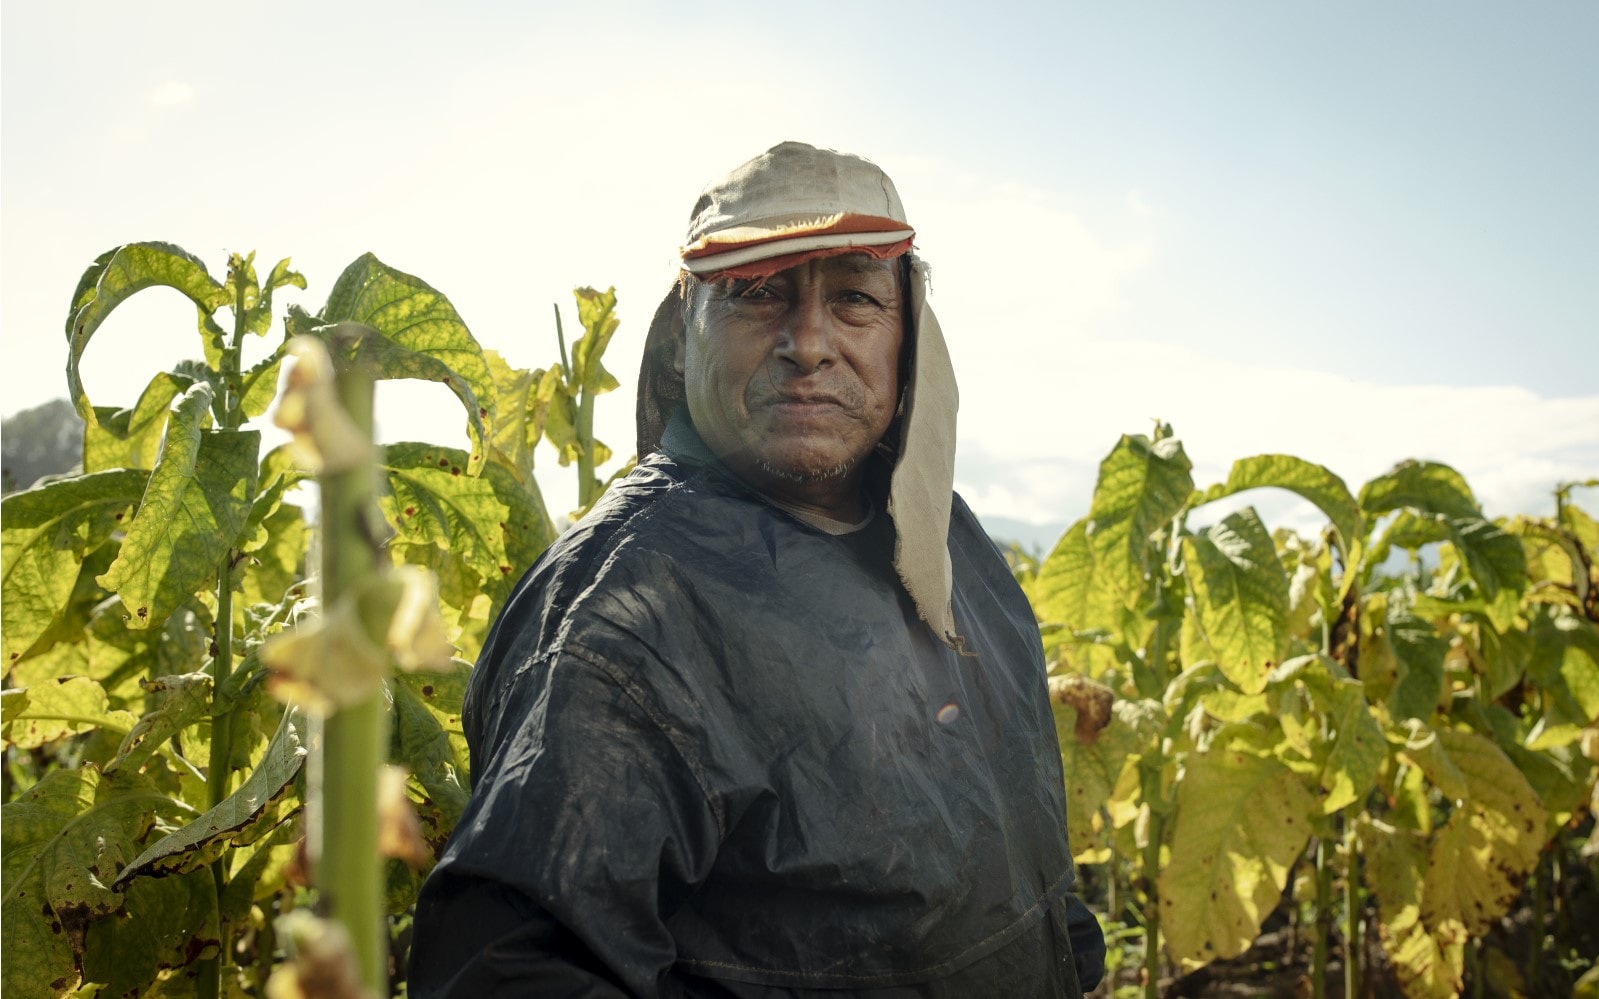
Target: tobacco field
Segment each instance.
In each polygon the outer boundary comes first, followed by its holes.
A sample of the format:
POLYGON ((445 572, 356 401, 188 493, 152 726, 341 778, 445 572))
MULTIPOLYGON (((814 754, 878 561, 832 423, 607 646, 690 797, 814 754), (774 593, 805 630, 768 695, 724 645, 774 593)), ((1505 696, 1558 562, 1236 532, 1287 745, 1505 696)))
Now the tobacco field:
MULTIPOLYGON (((253 255, 232 255, 222 275, 170 243, 133 243, 105 252, 64 297, 68 396, 84 424, 81 468, 3 499, 3 981, 7 996, 266 996, 402 994, 410 908, 471 787, 458 709, 472 660, 521 571, 604 492, 612 451, 593 436, 595 400, 619 385, 601 361, 618 327, 615 292, 577 289, 571 343, 558 323, 549 367, 517 370, 476 339, 443 293, 367 254, 334 278, 320 311, 274 310, 274 292, 308 285, 286 259, 258 272, 253 255), (172 288, 195 304, 198 357, 151 375, 138 400, 89 400, 79 374, 96 336, 118 336, 115 307, 148 287, 172 288), (388 378, 441 382, 459 401, 469 449, 423 442, 371 445, 371 400, 388 378), (535 458, 577 467, 577 495, 553 510, 534 478, 535 458), (261 428, 273 419, 293 442, 263 452, 261 428), (274 345, 264 361, 245 367, 243 346, 257 336, 274 345)), ((1088 900, 1111 941, 1105 995, 1599 996, 1599 831, 1599 525, 1580 502, 1595 481, 1559 485, 1545 510, 1489 520, 1465 479, 1447 465, 1411 460, 1352 490, 1333 470, 1284 454, 1240 458, 1222 483, 1195 482, 1185 443, 1166 425, 1115 442, 1101 464, 1090 511, 1047 553, 1009 555, 1040 622, 1062 748, 1071 836, 1088 900), (1253 490, 1285 490, 1315 505, 1326 526, 1309 536, 1267 524, 1246 501, 1253 490)))

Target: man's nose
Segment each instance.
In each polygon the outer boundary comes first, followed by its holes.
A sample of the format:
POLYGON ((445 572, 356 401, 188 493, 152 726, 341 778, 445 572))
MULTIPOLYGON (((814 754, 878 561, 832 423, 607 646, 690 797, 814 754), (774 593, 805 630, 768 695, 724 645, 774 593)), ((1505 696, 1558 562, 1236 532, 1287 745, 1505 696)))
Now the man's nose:
POLYGON ((784 323, 774 353, 778 357, 795 365, 802 374, 808 374, 832 363, 836 358, 833 330, 826 304, 820 295, 808 294, 800 297, 784 323))

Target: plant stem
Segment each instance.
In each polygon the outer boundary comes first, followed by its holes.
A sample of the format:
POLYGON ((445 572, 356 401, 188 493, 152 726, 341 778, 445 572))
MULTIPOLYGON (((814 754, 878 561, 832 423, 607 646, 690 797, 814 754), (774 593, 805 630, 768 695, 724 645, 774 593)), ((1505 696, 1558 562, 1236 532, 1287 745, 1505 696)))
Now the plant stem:
POLYGON ((1314 999, 1326 999, 1326 972, 1330 939, 1334 921, 1332 909, 1332 870, 1329 862, 1326 838, 1318 837, 1315 859, 1315 935, 1311 974, 1314 999))
MULTIPOLYGON (((227 795, 231 767, 233 722, 232 713, 236 706, 225 693, 225 686, 231 678, 233 666, 232 629, 233 552, 231 548, 223 557, 218 569, 217 607, 212 668, 213 687, 207 784, 208 807, 216 807, 227 795)), ((226 429, 237 429, 242 421, 242 392, 236 391, 245 330, 244 288, 241 269, 235 269, 234 331, 230 342, 225 345, 220 359, 222 392, 220 421, 226 429)), ((219 926, 221 945, 220 956, 199 963, 196 990, 199 999, 214 999, 220 992, 220 974, 230 952, 231 936, 225 926, 219 926)), ((219 908, 226 884, 231 853, 226 851, 210 864, 219 908)))
POLYGON ((579 452, 578 456, 579 500, 580 509, 585 509, 594 501, 597 483, 594 470, 594 441, 593 436, 594 396, 586 385, 581 388, 576 430, 579 452))
POLYGON ((1144 801, 1150 809, 1146 841, 1143 851, 1142 865, 1145 884, 1145 953, 1144 960, 1145 982, 1144 999, 1158 999, 1161 966, 1160 911, 1158 881, 1160 870, 1160 849, 1164 832, 1164 816, 1160 809, 1161 762, 1157 760, 1140 764, 1141 788, 1144 801))
POLYGON ((1344 841, 1346 858, 1346 901, 1347 905, 1345 935, 1345 999, 1358 999, 1362 942, 1360 931, 1361 899, 1359 861, 1353 828, 1346 832, 1344 841))
POLYGON ((1532 939, 1529 946, 1526 970, 1526 984, 1530 994, 1536 994, 1540 984, 1539 977, 1542 960, 1544 929, 1546 918, 1546 875, 1542 857, 1531 875, 1532 900, 1531 905, 1532 911, 1530 925, 1532 939))
MULTIPOLYGON (((378 772, 386 757, 389 724, 385 694, 380 690, 366 701, 328 716, 323 727, 321 787, 315 790, 320 806, 319 856, 315 858, 318 885, 329 914, 344 924, 351 937, 363 983, 384 995, 387 987, 387 959, 382 857, 378 853, 378 772)), ((379 552, 368 518, 375 505, 376 473, 374 456, 349 469, 324 474, 320 481, 322 512, 322 601, 329 608, 375 571, 379 552)), ((333 352, 337 362, 335 389, 340 402, 369 442, 372 434, 374 385, 369 371, 342 359, 348 354, 335 343, 333 352)))

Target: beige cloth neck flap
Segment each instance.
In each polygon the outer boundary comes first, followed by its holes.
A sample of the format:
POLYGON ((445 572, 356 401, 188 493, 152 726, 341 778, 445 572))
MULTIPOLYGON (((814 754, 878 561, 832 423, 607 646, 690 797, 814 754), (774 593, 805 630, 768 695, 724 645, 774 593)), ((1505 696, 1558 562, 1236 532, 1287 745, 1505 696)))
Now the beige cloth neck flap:
POLYGON ((911 275, 911 307, 915 310, 916 324, 913 364, 899 455, 892 474, 888 510, 896 526, 895 569, 922 618, 942 641, 959 651, 962 643, 955 626, 952 609, 952 570, 947 541, 952 497, 958 392, 951 359, 938 321, 927 301, 927 267, 918 259, 911 275))

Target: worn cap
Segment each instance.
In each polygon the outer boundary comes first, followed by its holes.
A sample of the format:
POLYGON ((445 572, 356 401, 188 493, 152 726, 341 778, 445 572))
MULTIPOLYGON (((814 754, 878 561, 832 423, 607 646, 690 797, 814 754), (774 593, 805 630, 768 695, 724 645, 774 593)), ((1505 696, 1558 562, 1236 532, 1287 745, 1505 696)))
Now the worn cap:
POLYGON ((770 275, 816 257, 861 251, 883 259, 896 257, 910 249, 914 234, 892 181, 878 166, 861 157, 786 141, 753 158, 704 190, 693 208, 686 244, 679 250, 683 266, 690 274, 748 278, 770 275))

